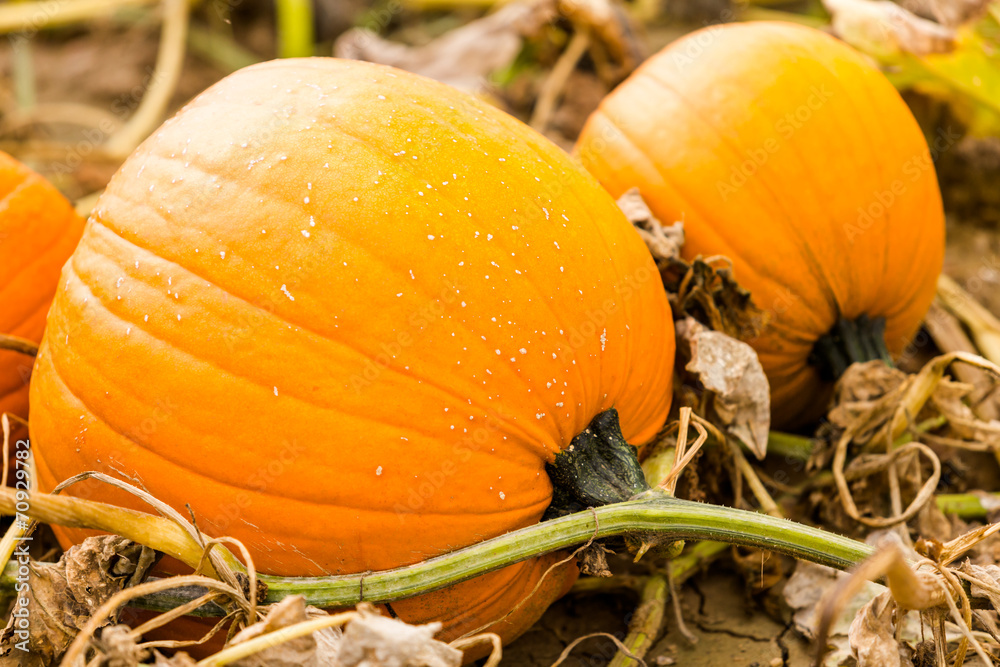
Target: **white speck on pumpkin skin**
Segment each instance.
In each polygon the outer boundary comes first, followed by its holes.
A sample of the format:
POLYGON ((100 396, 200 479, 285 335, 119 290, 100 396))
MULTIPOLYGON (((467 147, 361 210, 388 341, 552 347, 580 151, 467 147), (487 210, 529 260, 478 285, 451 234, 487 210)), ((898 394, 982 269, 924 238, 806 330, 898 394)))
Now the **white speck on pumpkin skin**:
POLYGON ((275 385, 273 388, 273 392, 275 396, 278 396, 279 394, 278 389, 275 385))

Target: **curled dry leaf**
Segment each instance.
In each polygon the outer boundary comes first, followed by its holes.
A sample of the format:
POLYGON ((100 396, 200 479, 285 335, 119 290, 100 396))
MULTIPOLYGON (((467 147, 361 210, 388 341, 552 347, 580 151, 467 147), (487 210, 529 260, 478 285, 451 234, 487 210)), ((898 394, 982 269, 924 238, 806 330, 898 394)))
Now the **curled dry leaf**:
POLYGON ((970 588, 971 597, 987 599, 994 610, 1000 612, 1000 566, 995 564, 981 565, 974 564, 967 560, 956 566, 957 570, 969 576, 972 581, 970 588))
POLYGON ((695 323, 689 318, 683 330, 678 325, 678 331, 690 353, 690 360, 684 368, 695 375, 706 389, 714 393, 713 407, 719 422, 729 434, 739 439, 761 460, 766 455, 770 418, 770 398, 769 385, 756 353, 749 345, 720 332, 707 330, 695 323))
POLYGON ((145 661, 149 653, 148 651, 139 647, 136 642, 130 635, 132 628, 126 625, 114 625, 103 628, 99 638, 93 641, 102 654, 101 665, 118 666, 125 667, 135 665, 145 661))
POLYGON ((358 28, 348 31, 337 40, 334 50, 337 57, 369 61, 392 66, 437 80, 469 92, 478 93, 485 91, 487 78, 493 73, 510 65, 522 48, 523 39, 538 32, 542 26, 554 18, 555 12, 553 5, 543 0, 538 2, 512 3, 487 16, 455 29, 423 46, 414 47, 384 39, 368 30, 358 28))
MULTIPOLYGON (((890 593, 886 591, 869 601, 856 616, 849 629, 849 637, 851 648, 859 667, 902 667, 904 663, 900 644, 895 637, 895 625, 893 621, 896 610, 896 605, 890 593)), ((905 665, 912 665, 911 661, 906 657, 905 665)))
POLYGON ((767 315, 754 304, 750 293, 739 285, 733 277, 728 259, 721 257, 708 259, 696 258, 690 263, 683 259, 680 253, 685 241, 683 222, 677 222, 665 227, 652 213, 636 187, 623 194, 617 201, 619 207, 634 226, 647 245, 659 269, 675 317, 691 316, 709 328, 726 334, 741 341, 748 341, 759 336, 767 322, 767 315))
POLYGON ((823 4, 832 16, 833 29, 843 40, 866 53, 879 57, 886 57, 902 53, 921 55, 951 52, 955 47, 955 31, 930 20, 921 18, 889 0, 823 0, 823 4))
MULTIPOLYGON (((783 598, 792 611, 792 621, 796 630, 810 640, 816 639, 819 623, 819 610, 825 595, 835 587, 838 581, 850 575, 825 566, 802 561, 796 564, 795 570, 782 590, 783 598)), ((872 582, 867 582, 860 593, 854 596, 845 606, 844 610, 830 627, 826 641, 830 649, 825 655, 822 663, 823 667, 839 665, 851 655, 848 637, 849 627, 858 611, 885 588, 872 582)))
MULTIPOLYGON (((459 667, 462 660, 462 652, 432 637, 441 629, 441 622, 418 626, 410 626, 398 620, 381 616, 370 604, 361 603, 356 614, 344 629, 329 627, 286 641, 275 643, 254 654, 231 663, 235 667, 459 667)), ((265 618, 238 633, 228 646, 235 646, 305 622, 328 616, 327 612, 305 605, 303 596, 290 596, 270 607, 265 618)))
POLYGON ((839 380, 834 389, 833 405, 828 414, 828 420, 832 426, 843 431, 853 429, 857 431, 853 441, 860 443, 868 442, 878 427, 891 417, 904 391, 909 376, 902 371, 888 366, 880 360, 851 364, 839 380))
POLYGON ((925 18, 932 18, 944 26, 955 28, 983 16, 987 11, 991 0, 902 0, 901 5, 906 9, 925 18))
POLYGON ((410 626, 398 620, 381 616, 369 606, 358 605, 359 616, 346 627, 341 644, 337 664, 346 667, 459 667, 462 662, 462 652, 432 637, 441 629, 441 623, 437 622, 419 626, 410 626))
POLYGON ((686 273, 687 265, 680 257, 680 250, 684 243, 684 230, 682 222, 676 222, 668 227, 664 226, 653 214, 639 192, 639 188, 632 188, 624 193, 617 201, 618 206, 633 225, 648 247, 658 267, 662 270, 667 268, 676 262, 686 273))
POLYGON ((608 566, 607 553, 614 553, 598 542, 594 542, 582 550, 577 556, 581 574, 598 577, 611 577, 613 575, 608 566))
MULTIPOLYGON (((57 664, 79 631, 87 622, 94 611, 120 590, 141 583, 158 558, 155 551, 119 536, 100 536, 89 538, 65 552, 58 563, 41 563, 30 561, 24 566, 27 571, 27 590, 20 591, 7 626, 0 637, 0 666, 17 666, 30 667, 57 664)), ((115 624, 113 618, 106 625, 115 624)))
MULTIPOLYGON (((305 636, 299 637, 270 647, 259 653, 232 663, 236 667, 291 667, 299 665, 306 667, 319 667, 336 663, 336 659, 342 632, 339 628, 325 628, 305 636)), ((305 605, 304 596, 297 595, 287 597, 270 607, 264 619, 242 630, 232 639, 231 644, 239 644, 249 640, 326 614, 322 611, 305 605)))

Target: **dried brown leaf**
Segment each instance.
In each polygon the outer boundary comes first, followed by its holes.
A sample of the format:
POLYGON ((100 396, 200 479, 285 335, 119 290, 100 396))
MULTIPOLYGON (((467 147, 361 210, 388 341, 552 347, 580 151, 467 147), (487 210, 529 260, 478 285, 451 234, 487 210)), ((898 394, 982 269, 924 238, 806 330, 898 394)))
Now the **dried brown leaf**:
MULTIPOLYGON (((335 663, 343 632, 338 628, 326 628, 319 631, 278 644, 247 658, 243 658, 233 663, 234 667, 293 667, 299 665, 306 667, 318 667, 335 663)), ((308 620, 312 617, 326 615, 325 612, 305 606, 304 596, 294 595, 285 598, 279 602, 270 606, 264 619, 242 630, 232 639, 231 644, 239 644, 255 638, 308 620)))
POLYGON ((598 577, 609 577, 613 576, 608 566, 607 553, 613 553, 601 544, 596 542, 591 544, 580 552, 577 556, 581 574, 598 577))
MULTIPOLYGON (((70 548, 57 563, 39 563, 30 561, 25 564, 27 589, 20 592, 7 626, 0 637, 0 667, 19 665, 26 667, 56 664, 95 610, 120 590, 141 582, 159 557, 153 550, 118 536, 100 536, 86 539, 83 543, 70 548), (22 618, 30 625, 30 630, 21 628, 22 618)), ((113 625, 115 619, 109 619, 106 625, 113 625)))
POLYGON ((858 662, 858 667, 902 667, 903 663, 899 644, 895 638, 895 629, 893 618, 896 606, 891 595, 888 591, 876 597, 863 607, 850 626, 849 637, 852 650, 858 662))
POLYGON ((903 53, 922 55, 951 52, 955 47, 955 31, 930 20, 921 18, 889 0, 823 0, 823 4, 831 14, 834 31, 845 41, 867 53, 882 57, 903 53))
POLYGON ((554 6, 545 0, 538 2, 508 4, 495 12, 451 31, 425 45, 415 47, 387 40, 370 31, 358 28, 345 33, 337 40, 334 50, 337 57, 361 60, 388 65, 426 76, 473 93, 482 92, 486 87, 487 78, 493 73, 510 65, 521 50, 524 37, 535 33, 554 17, 554 6))
POLYGON ((184 652, 179 652, 171 656, 167 657, 154 650, 153 652, 154 658, 153 667, 197 667, 196 661, 184 652))
POLYGON ((362 606, 358 608, 360 616, 352 621, 344 631, 337 663, 343 667, 459 667, 462 662, 462 652, 432 637, 443 627, 440 622, 417 626, 410 626, 398 620, 381 616, 362 606))
POLYGON ((103 655, 100 663, 102 667, 130 667, 144 661, 149 654, 147 650, 140 648, 130 634, 132 630, 128 625, 112 625, 103 629, 99 637, 94 643, 103 655))
POLYGON ((991 0, 903 0, 900 4, 906 9, 925 18, 932 18, 942 25, 954 28, 979 18, 987 12, 991 0))
POLYGON ((701 329, 692 333, 686 342, 690 352, 690 359, 685 368, 696 376, 705 388, 715 394, 713 405, 718 421, 728 433, 742 441, 759 459, 763 459, 766 454, 770 417, 770 402, 769 385, 756 353, 749 345, 720 332, 701 329))
POLYGON ((968 560, 959 565, 956 569, 968 575, 975 580, 970 586, 970 594, 974 597, 987 599, 996 611, 1000 611, 1000 566, 994 564, 982 565, 977 565, 968 560))
POLYGON ((660 272, 675 318, 691 316, 712 330, 719 331, 741 341, 749 341, 760 335, 767 322, 767 314, 755 305, 749 292, 741 287, 735 279, 728 259, 720 256, 706 260, 698 256, 690 264, 680 256, 685 239, 683 223, 678 221, 666 227, 654 216, 636 188, 632 188, 620 197, 617 204, 646 243, 660 272))
POLYGON ((637 188, 631 188, 616 201, 619 207, 643 239, 661 270, 676 262, 686 269, 686 265, 680 258, 680 250, 684 243, 684 230, 682 222, 675 222, 670 227, 663 226, 648 207, 637 188))

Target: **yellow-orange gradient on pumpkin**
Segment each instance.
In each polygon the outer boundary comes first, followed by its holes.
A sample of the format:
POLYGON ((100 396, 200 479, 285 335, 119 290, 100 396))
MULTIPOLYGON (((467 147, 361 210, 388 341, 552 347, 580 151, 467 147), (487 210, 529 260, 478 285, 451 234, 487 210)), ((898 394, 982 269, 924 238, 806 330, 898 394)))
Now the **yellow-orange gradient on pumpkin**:
POLYGON ((795 425, 823 411, 827 389, 808 360, 815 342, 842 317, 852 321, 862 315, 886 319, 885 340, 891 353, 901 353, 917 329, 932 300, 944 253, 944 215, 930 150, 909 109, 885 76, 852 48, 819 31, 791 24, 763 22, 710 27, 684 37, 654 56, 606 98, 585 126, 576 148, 579 159, 615 196, 635 186, 664 224, 683 219, 686 233, 685 257, 724 255, 732 259, 737 279, 770 316, 770 325, 753 344, 771 383, 773 422, 779 426, 795 425))
MULTIPOLYGON (((454 89, 388 67, 319 58, 270 62, 237 72, 202 94, 144 143, 109 183, 65 272, 37 363, 32 395, 32 431, 44 488, 83 470, 121 471, 179 510, 189 503, 203 532, 240 538, 265 574, 314 575, 379 570, 416 562, 539 521, 552 496, 544 466, 601 412, 616 406, 626 438, 639 445, 657 433, 669 409, 674 344, 671 316, 658 273, 644 245, 600 184, 548 141, 512 118, 454 89)), ((448 590, 393 605, 410 622, 442 620, 447 639, 502 617, 532 589, 551 559, 526 562, 448 590)), ((529 626, 576 574, 573 566, 551 574, 537 599, 494 629, 507 639, 529 626)), ((68 491, 135 507, 135 499, 90 482, 68 491)), ((62 531, 63 540, 79 540, 80 532, 62 531)))
MULTIPOLYGON (((61 268, 73 251, 81 235, 84 222, 75 212, 69 201, 49 182, 8 154, 0 152, 0 332, 39 343, 42 338, 46 315, 56 290, 61 268)), ((28 417, 28 387, 33 361, 30 357, 13 351, 1 350, 0 355, 0 413, 7 412, 23 419, 28 417)), ((15 423, 12 435, 16 438, 28 434, 15 423)))

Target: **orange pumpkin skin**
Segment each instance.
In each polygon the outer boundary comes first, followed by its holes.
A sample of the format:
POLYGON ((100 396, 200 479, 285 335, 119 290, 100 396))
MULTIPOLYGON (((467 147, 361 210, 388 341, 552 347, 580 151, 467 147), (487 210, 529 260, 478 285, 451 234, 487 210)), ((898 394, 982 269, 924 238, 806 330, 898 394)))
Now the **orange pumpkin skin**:
MULTIPOLYGON (((235 536, 248 547, 260 572, 284 575, 318 575, 380 570, 409 564, 537 522, 553 496, 545 466, 602 410, 618 408, 624 436, 637 445, 651 438, 665 421, 670 401, 674 335, 669 307, 649 254, 605 190, 555 146, 517 121, 461 92, 404 72, 365 63, 316 58, 271 62, 239 71, 202 94, 142 145, 109 183, 64 274, 34 372, 31 425, 43 488, 86 469, 130 474, 174 508, 189 502, 206 534, 235 536)), ((392 605, 409 622, 442 621, 450 638, 503 616, 534 586, 545 567, 536 559, 449 589, 392 605)), ((508 639, 529 626, 576 575, 573 566, 550 574, 537 599, 495 629, 508 639)), ((131 506, 135 499, 89 481, 69 492, 131 506)), ((64 541, 79 540, 81 532, 62 531, 64 541)))
POLYGON ((841 316, 851 321, 863 314, 886 319, 885 342, 893 355, 903 351, 931 304, 944 253, 944 222, 941 199, 929 150, 916 122, 890 82, 854 50, 820 31, 784 23, 750 23, 711 27, 684 37, 654 56, 604 100, 583 130, 575 151, 582 163, 615 196, 636 185, 662 222, 685 221, 685 257, 723 254, 733 260, 736 278, 770 314, 770 325, 753 344, 772 385, 772 422, 779 427, 801 423, 823 409, 825 384, 807 361, 814 344, 841 316))
MULTIPOLYGON (((47 312, 55 292, 61 268, 71 254, 82 232, 84 222, 75 212, 69 201, 45 179, 6 153, 0 152, 0 332, 37 342, 41 341, 47 312)), ((0 413, 7 412, 27 420, 28 414, 28 386, 32 365, 32 358, 10 351, 0 351, 0 413)), ((15 424, 11 434, 15 439, 27 435, 26 431, 15 424)))

